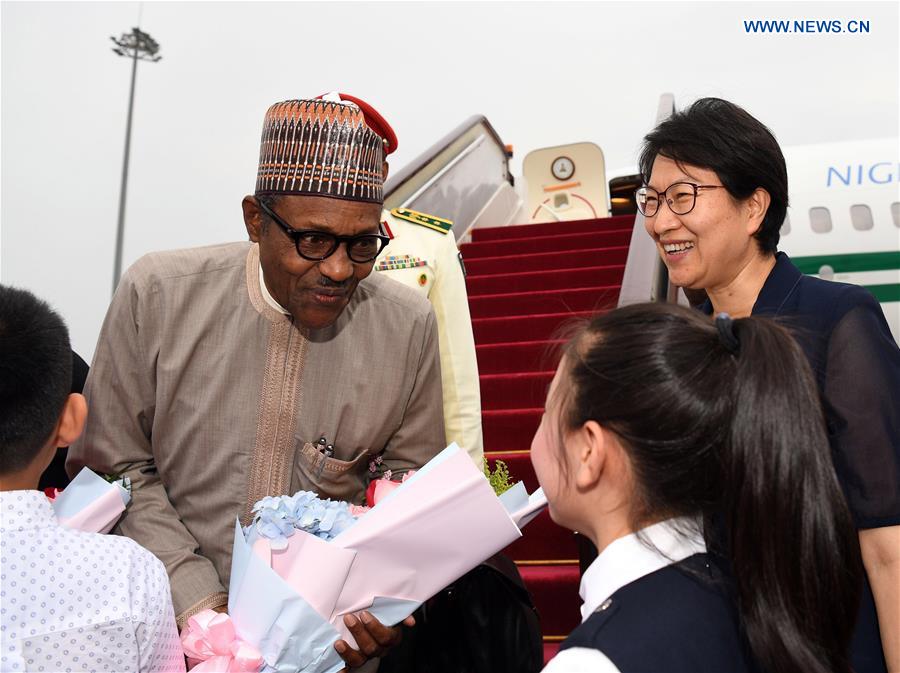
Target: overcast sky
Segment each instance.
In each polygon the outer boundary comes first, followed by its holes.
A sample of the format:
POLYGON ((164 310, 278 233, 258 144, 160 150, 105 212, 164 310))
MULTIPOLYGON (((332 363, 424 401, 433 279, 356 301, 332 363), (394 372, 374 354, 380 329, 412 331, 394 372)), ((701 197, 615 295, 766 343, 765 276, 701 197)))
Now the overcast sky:
POLYGON ((109 299, 131 62, 111 53, 109 37, 129 30, 137 22, 161 44, 162 62, 139 64, 124 249, 126 266, 148 251, 245 239, 239 200, 253 189, 262 117, 270 102, 340 90, 368 99, 393 124, 401 147, 391 160, 395 171, 471 114, 483 113, 515 151, 514 172, 529 149, 587 140, 603 147, 609 169, 632 165, 641 136, 652 127, 659 94, 672 91, 679 107, 706 94, 732 99, 770 126, 784 146, 898 135, 898 2, 785 3, 506 2, 448 3, 218 3, 84 3, 2 2, 2 25, 2 184, 0 280, 28 288, 50 301, 69 322, 75 348, 89 360, 109 299), (742 21, 759 19, 869 21, 869 34, 747 34, 742 21))

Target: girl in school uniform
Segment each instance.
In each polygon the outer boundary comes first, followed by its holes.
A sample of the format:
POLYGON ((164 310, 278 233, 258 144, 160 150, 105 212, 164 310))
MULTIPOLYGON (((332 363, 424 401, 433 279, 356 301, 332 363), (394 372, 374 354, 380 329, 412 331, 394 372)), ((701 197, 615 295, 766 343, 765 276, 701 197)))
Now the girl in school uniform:
POLYGON ((863 569, 853 521, 835 475, 816 385, 802 350, 782 327, 761 317, 732 320, 723 314, 713 322, 698 312, 667 303, 625 307, 594 319, 569 342, 548 393, 544 417, 531 446, 531 457, 555 522, 588 536, 600 552, 581 580, 582 620, 545 669, 545 673, 751 673, 849 673, 848 647, 854 625, 863 569))

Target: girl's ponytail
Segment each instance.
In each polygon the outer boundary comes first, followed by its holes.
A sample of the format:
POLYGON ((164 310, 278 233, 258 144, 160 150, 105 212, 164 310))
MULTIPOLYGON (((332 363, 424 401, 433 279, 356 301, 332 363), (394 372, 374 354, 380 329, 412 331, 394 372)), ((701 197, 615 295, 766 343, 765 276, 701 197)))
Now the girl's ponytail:
POLYGON ((749 642, 764 669, 771 672, 823 673, 850 672, 847 650, 857 614, 862 568, 856 531, 833 468, 821 406, 813 377, 802 350, 785 330, 767 319, 749 318, 733 321, 720 315, 716 324, 720 345, 736 360, 735 379, 722 386, 722 392, 732 397, 731 431, 722 456, 722 511, 725 520, 728 551, 736 579, 739 608, 749 642))

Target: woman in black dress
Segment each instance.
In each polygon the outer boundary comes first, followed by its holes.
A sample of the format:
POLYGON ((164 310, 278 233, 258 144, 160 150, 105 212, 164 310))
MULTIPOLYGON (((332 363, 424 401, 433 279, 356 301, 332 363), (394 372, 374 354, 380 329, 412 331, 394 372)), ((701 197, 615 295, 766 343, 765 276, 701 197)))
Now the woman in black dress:
POLYGON ((777 247, 788 203, 787 174, 783 155, 771 131, 741 108, 721 99, 705 98, 667 119, 646 136, 639 163, 645 184, 637 193, 638 206, 674 285, 707 292, 708 300, 701 309, 710 314, 724 312, 735 318, 752 315, 771 316, 792 330, 813 370, 824 407, 834 466, 857 528, 866 575, 858 619, 851 648, 852 665, 857 673, 900 671, 900 403, 900 354, 878 303, 864 288, 804 276, 777 247))

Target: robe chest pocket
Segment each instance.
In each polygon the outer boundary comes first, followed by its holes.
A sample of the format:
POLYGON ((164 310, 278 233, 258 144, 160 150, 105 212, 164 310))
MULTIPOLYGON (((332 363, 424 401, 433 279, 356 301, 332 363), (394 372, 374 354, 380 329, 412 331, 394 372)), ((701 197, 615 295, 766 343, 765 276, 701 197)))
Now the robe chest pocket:
POLYGON ((126 618, 111 622, 77 627, 64 630, 41 633, 22 640, 22 652, 27 672, 86 671, 138 671, 140 667, 139 650, 135 634, 135 623, 126 618))
POLYGON ((299 440, 294 472, 292 476, 291 491, 307 490, 316 492, 320 497, 348 501, 355 504, 361 504, 365 494, 365 476, 370 454, 362 449, 351 461, 340 460, 326 455, 320 451, 319 445, 307 441, 299 440))

